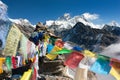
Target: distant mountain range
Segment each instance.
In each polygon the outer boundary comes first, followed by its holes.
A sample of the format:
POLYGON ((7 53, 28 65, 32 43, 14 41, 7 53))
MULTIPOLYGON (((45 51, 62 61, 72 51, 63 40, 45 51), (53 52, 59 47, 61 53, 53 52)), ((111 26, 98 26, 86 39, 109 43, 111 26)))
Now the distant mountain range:
MULTIPOLYGON (((60 17, 56 20, 55 21, 51 20, 45 22, 45 24, 50 30, 54 31, 55 34, 61 36, 61 37, 63 40, 64 41, 69 41, 81 46, 83 48, 88 49, 92 51, 98 52, 104 49, 104 47, 106 47, 110 45, 111 44, 115 43, 119 40, 120 32, 120 27, 116 25, 118 23, 115 23, 115 22, 108 25, 104 24, 106 25, 99 25, 99 26, 94 24, 91 22, 87 21, 84 17, 85 16, 76 16, 72 18, 71 18, 69 14, 65 14, 61 17, 60 17)), ((17 19, 19 20, 10 19, 14 24, 15 22, 17 26, 18 25, 22 32, 26 34, 25 35, 29 36, 31 32, 32 32, 34 28, 32 28, 33 26, 28 20, 24 19, 17 19)))
POLYGON ((119 40, 120 32, 120 27, 116 25, 118 24, 115 22, 114 22, 108 25, 104 24, 106 25, 99 25, 99 26, 92 23, 93 22, 86 21, 88 20, 83 17, 85 16, 76 16, 72 18, 71 18, 69 14, 65 14, 65 15, 59 18, 59 19, 55 21, 49 20, 51 21, 46 21, 46 25, 47 25, 49 29, 54 30, 55 34, 61 36, 64 42, 65 41, 69 41, 77 44, 86 49, 88 49, 92 51, 98 52, 104 49, 104 47, 106 47, 110 45, 111 44, 115 43, 119 40))

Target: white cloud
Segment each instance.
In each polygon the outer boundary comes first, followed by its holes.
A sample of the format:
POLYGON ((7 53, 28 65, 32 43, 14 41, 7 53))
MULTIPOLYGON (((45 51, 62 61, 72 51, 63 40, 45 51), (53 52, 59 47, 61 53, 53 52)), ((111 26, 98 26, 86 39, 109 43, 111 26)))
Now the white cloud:
POLYGON ((112 44, 104 49, 101 53, 101 54, 114 58, 120 59, 120 42, 118 43, 112 44))
POLYGON ((85 13, 81 15, 83 16, 83 17, 88 20, 95 20, 99 18, 99 16, 100 15, 96 14, 85 13))

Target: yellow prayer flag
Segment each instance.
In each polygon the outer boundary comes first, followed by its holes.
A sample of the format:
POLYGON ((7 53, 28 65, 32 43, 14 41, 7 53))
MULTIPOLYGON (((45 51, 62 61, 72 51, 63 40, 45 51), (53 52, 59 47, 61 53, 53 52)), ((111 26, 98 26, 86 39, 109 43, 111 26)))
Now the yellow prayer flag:
POLYGON ((84 56, 93 57, 95 57, 95 53, 92 52, 88 50, 84 50, 84 52, 83 50, 84 56))
POLYGON ((48 42, 50 37, 47 33, 46 35, 45 33, 44 38, 45 36, 44 41, 47 42, 48 42))
POLYGON ((19 29, 14 25, 13 25, 10 30, 7 37, 6 44, 5 49, 4 47, 3 55, 8 56, 15 56, 16 54, 17 47, 21 36, 21 33, 19 29))
POLYGON ((51 60, 54 60, 57 56, 57 54, 47 54, 46 57, 51 60))
POLYGON ((112 66, 110 73, 112 75, 117 79, 115 80, 120 80, 120 69, 116 69, 113 67, 112 66))
POLYGON ((2 68, 4 61, 5 63, 5 58, 2 58, 1 56, 0 61, 0 74, 3 73, 3 66, 2 68))
POLYGON ((57 51, 61 50, 63 49, 56 46, 54 46, 53 50, 49 53, 51 54, 57 51))
POLYGON ((20 80, 30 80, 31 74, 32 74, 32 70, 30 68, 28 71, 24 72, 24 73, 20 80))
POLYGON ((50 54, 47 54, 46 57, 51 60, 54 60, 57 56, 59 54, 51 54, 53 53, 57 51, 61 50, 63 49, 56 46, 55 45, 53 49, 50 53, 50 54))
POLYGON ((119 60, 112 58, 110 64, 112 68, 110 72, 110 74, 114 76, 117 80, 120 80, 120 60, 119 60))

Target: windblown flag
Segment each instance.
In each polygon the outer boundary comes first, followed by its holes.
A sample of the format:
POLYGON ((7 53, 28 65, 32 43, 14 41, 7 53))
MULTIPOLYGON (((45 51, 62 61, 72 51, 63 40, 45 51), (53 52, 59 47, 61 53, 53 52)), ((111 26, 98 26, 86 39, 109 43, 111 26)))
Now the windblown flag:
POLYGON ((75 52, 75 51, 71 53, 68 57, 64 63, 67 67, 68 66, 73 69, 77 67, 79 63, 84 57, 80 52, 75 52))
POLYGON ((112 68, 110 72, 110 74, 114 76, 117 80, 120 80, 120 61, 116 59, 111 59, 111 63, 110 64, 112 68))
POLYGON ((109 58, 101 55, 98 55, 98 57, 96 61, 92 66, 90 69, 92 71, 96 73, 103 74, 109 74, 110 70, 111 70, 111 66, 110 65, 109 66, 110 62, 109 58))
POLYGON ((18 47, 19 39, 20 41, 21 33, 20 31, 14 24, 11 28, 7 37, 6 45, 3 52, 3 55, 8 56, 16 56, 16 52, 18 47))
POLYGON ((64 49, 51 53, 54 54, 68 54, 72 52, 72 50, 70 50, 63 48, 64 49))

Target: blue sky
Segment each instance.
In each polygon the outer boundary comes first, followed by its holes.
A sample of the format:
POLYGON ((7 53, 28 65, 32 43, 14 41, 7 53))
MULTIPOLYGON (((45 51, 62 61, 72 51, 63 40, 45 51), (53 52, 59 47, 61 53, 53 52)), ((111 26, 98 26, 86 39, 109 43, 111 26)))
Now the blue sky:
POLYGON ((93 14, 98 14, 99 16, 99 20, 93 21, 98 24, 99 24, 111 22, 113 20, 118 21, 116 22, 120 23, 120 0, 2 0, 8 7, 8 16, 11 18, 16 18, 14 19, 21 18, 25 18, 29 20, 32 24, 35 24, 40 21, 43 22, 45 22, 47 20, 54 20, 61 16, 65 13, 69 13, 72 15, 70 16, 80 15, 87 12, 93 14))

